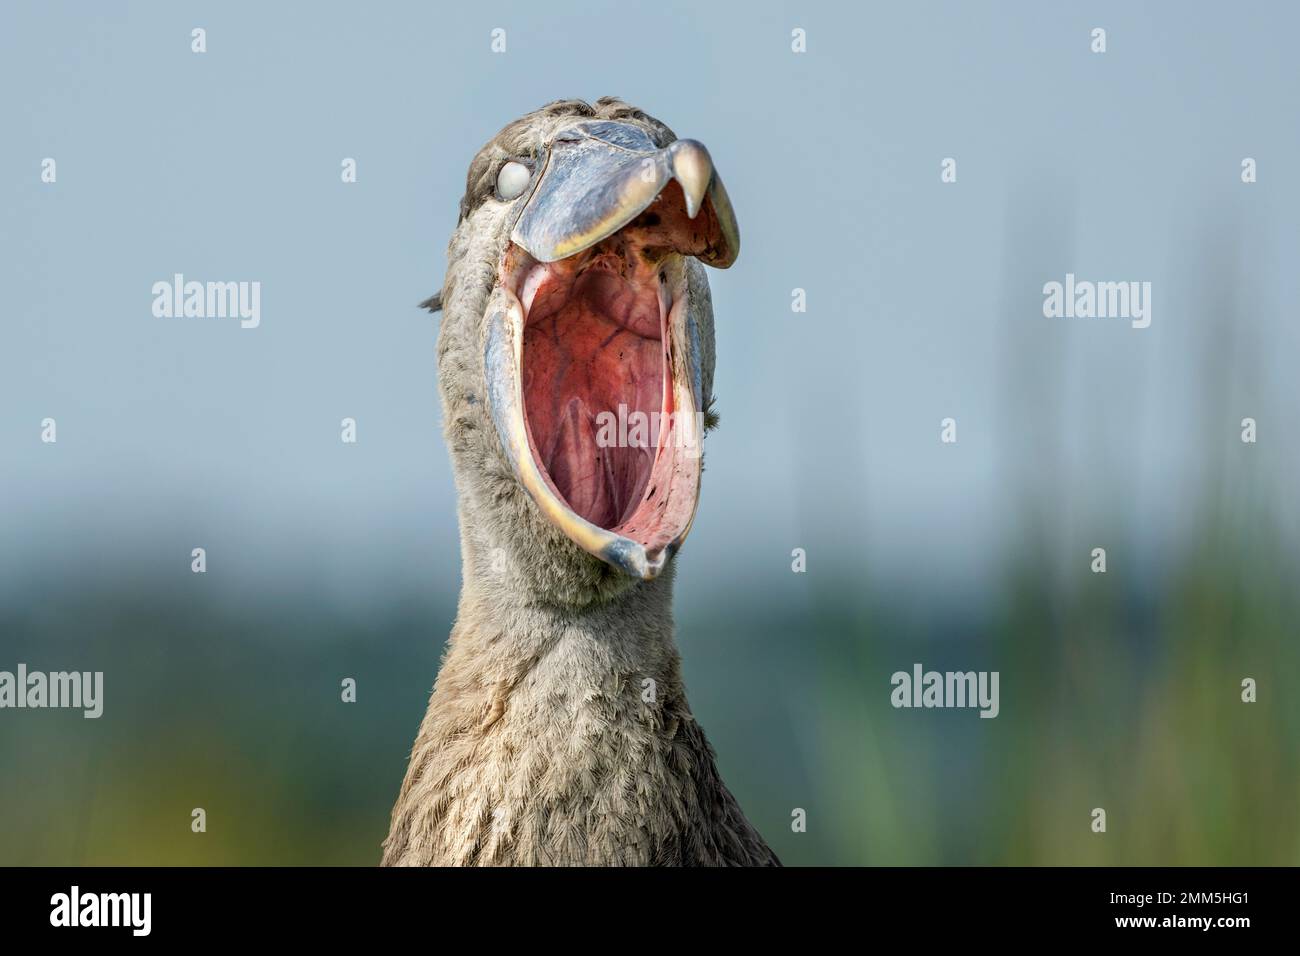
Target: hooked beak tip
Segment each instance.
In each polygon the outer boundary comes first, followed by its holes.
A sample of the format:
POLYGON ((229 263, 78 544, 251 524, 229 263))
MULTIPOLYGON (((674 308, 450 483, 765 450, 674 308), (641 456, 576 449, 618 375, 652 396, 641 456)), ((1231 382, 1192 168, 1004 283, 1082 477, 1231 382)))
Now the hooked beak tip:
POLYGON ((694 140, 687 139, 675 141, 669 148, 671 155, 671 164, 674 176, 680 184, 684 193, 688 218, 694 219, 702 207, 706 192, 713 177, 714 169, 710 154, 702 144, 694 140))

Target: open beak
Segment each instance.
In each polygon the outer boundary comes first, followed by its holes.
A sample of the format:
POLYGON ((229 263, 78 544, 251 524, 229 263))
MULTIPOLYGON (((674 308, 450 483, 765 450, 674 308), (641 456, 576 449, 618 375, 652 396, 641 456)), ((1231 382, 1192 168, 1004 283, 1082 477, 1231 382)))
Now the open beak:
POLYGON ((548 519, 583 549, 634 577, 649 581, 661 572, 688 533, 698 501, 703 431, 700 333, 690 307, 687 257, 724 269, 735 260, 739 247, 738 230, 728 197, 703 145, 684 139, 660 149, 640 127, 614 122, 583 122, 562 130, 548 147, 513 228, 488 307, 483 344, 490 410, 501 441, 519 480, 548 519))

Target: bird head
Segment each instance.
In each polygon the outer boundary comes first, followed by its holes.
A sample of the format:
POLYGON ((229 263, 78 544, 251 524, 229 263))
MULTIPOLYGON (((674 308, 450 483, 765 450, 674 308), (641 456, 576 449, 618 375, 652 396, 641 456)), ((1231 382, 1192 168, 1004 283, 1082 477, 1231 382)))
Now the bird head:
POLYGON ((657 578, 666 571, 692 524, 699 496, 703 435, 710 417, 714 357, 713 315, 703 264, 726 269, 737 256, 739 237, 730 203, 707 150, 695 140, 679 140, 666 125, 616 99, 555 102, 508 125, 478 152, 470 166, 443 290, 425 305, 444 312, 438 343, 438 364, 446 430, 460 497, 466 575, 489 574, 546 601, 580 605, 657 578))

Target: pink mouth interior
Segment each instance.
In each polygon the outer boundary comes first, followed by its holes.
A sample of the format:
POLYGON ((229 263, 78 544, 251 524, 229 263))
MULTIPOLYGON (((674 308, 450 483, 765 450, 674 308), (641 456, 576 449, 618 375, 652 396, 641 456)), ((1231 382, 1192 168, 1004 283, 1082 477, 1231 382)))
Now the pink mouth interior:
POLYGON ((653 413, 668 412, 661 277, 656 267, 615 235, 584 255, 538 267, 527 283, 535 286, 523 335, 522 381, 526 419, 535 456, 561 497, 574 512, 599 527, 613 530, 629 522, 649 493, 657 456, 657 435, 648 428, 636 435, 637 411, 649 422, 653 413))

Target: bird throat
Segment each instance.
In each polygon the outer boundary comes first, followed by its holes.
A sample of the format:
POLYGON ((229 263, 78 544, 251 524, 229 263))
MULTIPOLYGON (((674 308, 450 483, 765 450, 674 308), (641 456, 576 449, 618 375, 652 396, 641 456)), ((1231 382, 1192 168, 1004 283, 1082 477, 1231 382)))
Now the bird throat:
POLYGON ((527 423, 539 463, 570 508, 591 523, 609 530, 627 521, 646 497, 659 450, 669 391, 664 335, 669 301, 656 262, 619 234, 586 255, 536 267, 523 289, 528 311, 524 333, 522 380, 527 423))

